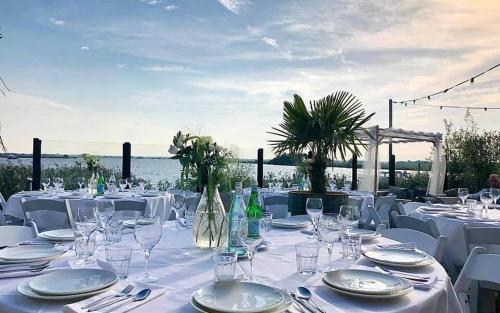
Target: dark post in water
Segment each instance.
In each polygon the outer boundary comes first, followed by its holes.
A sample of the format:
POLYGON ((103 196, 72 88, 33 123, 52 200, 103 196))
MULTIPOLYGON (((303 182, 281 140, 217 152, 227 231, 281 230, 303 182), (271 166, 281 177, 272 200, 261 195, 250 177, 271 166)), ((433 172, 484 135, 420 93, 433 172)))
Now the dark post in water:
POLYGON ((131 175, 131 145, 129 142, 125 142, 124 144, 123 142, 122 163, 122 178, 125 179, 129 178, 131 175))
POLYGON ((396 185, 395 178, 395 155, 393 154, 390 155, 389 166, 389 186, 394 186, 396 185))
POLYGON ((258 186, 259 188, 263 188, 263 162, 264 158, 263 157, 263 152, 264 154, 263 148, 259 148, 257 152, 257 180, 258 186))
POLYGON ((357 159, 357 155, 353 154, 352 161, 352 177, 351 181, 352 181, 351 185, 351 189, 353 190, 357 190, 358 189, 357 174, 357 163, 358 165, 357 159))
POLYGON ((33 138, 33 144, 32 165, 32 190, 39 190, 41 186, 40 187, 41 181, 41 145, 42 141, 38 138, 33 138))

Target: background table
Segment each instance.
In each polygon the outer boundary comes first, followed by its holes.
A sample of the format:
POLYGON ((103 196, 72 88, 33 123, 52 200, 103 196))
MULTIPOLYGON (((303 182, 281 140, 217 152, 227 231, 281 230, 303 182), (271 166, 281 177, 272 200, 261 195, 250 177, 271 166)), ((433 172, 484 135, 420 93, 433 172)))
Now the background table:
MULTIPOLYGON (((448 312, 453 313, 460 312, 459 304, 447 275, 438 263, 419 269, 418 272, 438 275, 438 280, 431 290, 416 290, 405 296, 390 300, 365 300, 338 294, 323 285, 320 274, 310 277, 303 277, 296 272, 295 249, 294 244, 306 240, 306 235, 297 230, 284 230, 272 229, 266 239, 272 243, 267 251, 256 254, 254 264, 254 276, 263 283, 292 290, 299 286, 307 286, 314 292, 315 299, 330 313, 347 312, 427 313, 434 312, 444 313, 448 312)), ((164 229, 162 238, 151 254, 150 272, 161 279, 155 284, 165 288, 166 292, 163 296, 141 307, 141 312, 156 313, 172 312, 181 313, 192 313, 197 312, 189 305, 189 298, 194 291, 212 282, 213 278, 213 269, 212 252, 194 247, 190 231, 182 231, 166 230, 173 222, 168 222, 164 229)), ((60 312, 65 302, 52 302, 30 299, 16 292, 16 285, 30 278, 15 278, 11 279, 3 279, 0 284, 0 304, 1 312, 37 312, 41 313, 60 312)), ((128 280, 132 280, 144 271, 144 255, 134 240, 132 234, 124 235, 123 242, 135 247, 128 280)), ((361 268, 372 268, 373 264, 364 259, 360 259, 353 266, 361 268)), ((327 249, 321 248, 319 266, 326 266, 327 258, 327 249)), ((249 269, 248 260, 241 260, 238 267, 240 271, 249 269)), ((335 259, 340 257, 340 244, 335 244, 333 254, 335 259)), ((381 238, 371 243, 387 243, 392 241, 381 238)), ((73 251, 67 252, 72 255, 73 251)))

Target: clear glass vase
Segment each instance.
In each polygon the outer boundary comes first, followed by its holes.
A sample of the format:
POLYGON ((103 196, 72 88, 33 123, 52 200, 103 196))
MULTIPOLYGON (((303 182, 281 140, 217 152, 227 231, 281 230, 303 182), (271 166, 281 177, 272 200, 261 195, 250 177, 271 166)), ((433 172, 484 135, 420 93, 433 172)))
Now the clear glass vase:
POLYGON ((218 189, 216 186, 209 189, 205 185, 200 201, 196 210, 193 225, 192 232, 195 243, 199 248, 216 248, 221 247, 225 244, 227 235, 227 221, 223 203, 220 197, 218 189))

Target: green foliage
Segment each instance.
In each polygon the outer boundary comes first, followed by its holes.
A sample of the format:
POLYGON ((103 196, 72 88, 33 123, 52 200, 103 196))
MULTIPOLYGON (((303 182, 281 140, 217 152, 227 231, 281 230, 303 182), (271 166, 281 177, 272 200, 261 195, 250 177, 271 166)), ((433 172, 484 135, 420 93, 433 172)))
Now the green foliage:
POLYGON ((95 156, 88 154, 85 153, 81 155, 83 159, 86 164, 87 168, 90 173, 94 172, 98 172, 102 170, 104 167, 102 161, 95 156))
POLYGON ((7 199, 13 194, 17 193, 19 191, 24 190, 25 186, 26 179, 32 176, 32 166, 24 165, 20 162, 9 162, 0 164, 0 193, 7 199))
POLYGON ((479 131, 478 127, 469 111, 468 110, 464 118, 465 126, 459 129, 454 129, 452 123, 445 120, 445 126, 446 130, 444 144, 444 148, 447 158, 447 175, 448 181, 447 188, 468 187, 470 192, 478 191, 485 187, 489 187, 488 182, 488 177, 492 174, 496 174, 500 173, 500 131, 479 131))

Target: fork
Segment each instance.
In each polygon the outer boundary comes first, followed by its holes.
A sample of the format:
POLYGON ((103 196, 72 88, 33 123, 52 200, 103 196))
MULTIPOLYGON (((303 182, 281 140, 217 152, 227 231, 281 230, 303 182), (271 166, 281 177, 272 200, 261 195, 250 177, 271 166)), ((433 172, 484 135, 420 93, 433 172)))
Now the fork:
POLYGON ((127 285, 123 290, 116 294, 107 296, 97 300, 93 302, 82 307, 80 308, 83 309, 87 309, 102 303, 102 302, 106 301, 115 297, 124 297, 126 296, 133 290, 134 286, 132 285, 127 285))

